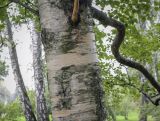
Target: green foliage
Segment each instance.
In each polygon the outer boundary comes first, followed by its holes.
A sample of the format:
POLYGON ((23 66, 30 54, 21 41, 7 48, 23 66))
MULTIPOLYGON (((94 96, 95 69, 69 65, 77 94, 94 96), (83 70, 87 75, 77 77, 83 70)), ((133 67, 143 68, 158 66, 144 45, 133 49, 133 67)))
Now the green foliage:
POLYGON ((122 51, 124 55, 130 58, 134 58, 132 59, 137 60, 140 62, 145 63, 151 63, 152 61, 152 56, 153 52, 159 51, 160 49, 159 33, 160 25, 158 24, 154 24, 156 25, 152 25, 149 29, 144 31, 143 29, 139 30, 133 26, 128 29, 127 30, 126 39, 121 47, 121 51, 122 51))
MULTIPOLYGON (((0 121, 25 121, 25 119, 21 104, 19 99, 17 97, 15 100, 11 102, 6 104, 0 103, 0 121)), ((28 93, 29 97, 31 101, 32 106, 35 113, 36 115, 36 110, 35 95, 35 91, 31 90, 29 90, 28 93)), ((48 100, 46 101, 50 100, 48 98, 50 97, 47 97, 48 100)), ((46 103, 49 104, 51 103, 46 103)), ((50 118, 51 120, 51 115, 50 118)))
POLYGON ((156 12, 160 9, 159 4, 160 6, 160 1, 156 0, 153 2, 155 3, 151 3, 150 0, 96 0, 96 4, 101 6, 102 8, 106 7, 110 7, 111 8, 108 12, 109 16, 118 19, 122 22, 126 24, 127 25, 133 25, 133 24, 138 22, 139 20, 143 22, 146 20, 151 20, 155 19, 155 18, 157 14, 156 12), (154 11, 152 15, 151 13, 151 10, 154 11))
POLYGON ((16 119, 20 117, 23 115, 23 111, 21 109, 20 103, 18 99, 15 100, 15 101, 5 105, 1 103, 0 106, 0 121, 20 121, 18 120, 16 119))
POLYGON ((146 104, 143 108, 143 114, 141 115, 151 115, 153 117, 154 121, 159 121, 160 117, 160 106, 155 106, 151 104, 146 104))
POLYGON ((136 110, 135 105, 136 105, 133 99, 134 98, 130 96, 132 95, 125 95, 125 96, 120 103, 119 109, 118 107, 115 111, 116 113, 116 114, 124 116, 127 116, 128 118, 128 114, 131 110, 133 110, 131 111, 136 110))
MULTIPOLYGON (((25 121, 24 115, 20 101, 17 97, 15 100, 6 104, 0 103, 0 121, 25 121)), ((34 91, 28 91, 28 92, 32 105, 34 108, 35 110, 35 95, 34 91)))
POLYGON ((101 31, 96 28, 95 27, 96 37, 96 41, 98 56, 100 61, 99 64, 101 68, 101 74, 104 81, 104 87, 106 94, 106 98, 108 101, 107 103, 112 106, 114 105, 116 107, 119 105, 124 96, 130 92, 133 92, 136 97, 137 92, 129 86, 131 80, 137 82, 137 78, 136 75, 130 80, 127 75, 124 67, 120 66, 115 60, 111 54, 110 47, 111 45, 110 40, 112 40, 112 36, 111 34, 109 38, 106 39, 110 42, 105 43, 104 39, 103 39, 105 36, 104 32, 101 31), (131 89, 129 90, 128 91, 128 86, 131 89))
MULTIPOLYGON (((1 10, 0 15, 0 31, 4 29, 6 25, 5 23, 6 17, 9 17, 11 21, 14 25, 20 25, 24 23, 26 23, 30 21, 34 21, 36 24, 37 31, 38 30, 40 30, 39 19, 39 17, 27 9, 22 6, 23 5, 13 3, 13 1, 11 4, 7 4, 10 3, 10 0, 0 0, 0 12, 1 10)), ((38 9, 37 5, 36 0, 20 0, 20 2, 24 5, 26 5, 30 7, 30 8, 35 10, 36 12, 38 9)))
POLYGON ((34 99, 36 99, 35 95, 36 95, 34 90, 28 90, 27 93, 31 102, 32 107, 34 112, 36 113, 36 100, 34 99))
MULTIPOLYGON (((129 112, 128 116, 128 120, 126 121, 138 121, 139 114, 137 113, 140 113, 136 110, 135 110, 131 112, 129 112)), ((125 121, 125 120, 124 116, 118 115, 117 117, 117 121, 125 121)), ((148 120, 146 121, 154 121, 152 117, 150 116, 148 116, 148 120)))
MULTIPOLYGON (((103 8, 109 6, 112 8, 108 12, 109 16, 117 19, 124 23, 127 27, 126 28, 126 33, 125 40, 120 48, 120 52, 123 56, 141 63, 142 65, 149 64, 153 64, 152 56, 153 58, 153 53, 159 51, 160 45, 160 33, 159 35, 160 26, 158 23, 152 24, 155 19, 156 15, 151 14, 151 10, 155 12, 160 9, 156 6, 160 5, 159 2, 155 3, 154 2, 154 6, 151 5, 149 0, 144 0, 140 1, 134 0, 130 1, 118 0, 115 1, 111 0, 96 0, 96 3, 103 8), (139 21, 144 22, 147 20, 152 23, 147 30, 141 29, 143 28, 138 27, 139 21)), ((140 81, 139 74, 131 69, 129 69, 117 63, 112 55, 110 50, 111 44, 116 33, 116 30, 111 30, 111 32, 107 34, 95 27, 96 38, 96 42, 98 55, 100 61, 99 64, 101 68, 101 72, 104 83, 104 87, 106 98, 106 105, 114 111, 124 114, 127 108, 133 109, 130 106, 130 102, 134 101, 136 102, 140 95, 136 88, 142 89, 140 81), (124 101, 128 95, 132 97, 130 101, 124 101), (130 107, 126 107, 125 103, 129 103, 128 106, 130 107)), ((155 91, 149 85, 150 83, 145 83, 144 88, 145 91, 151 94, 155 91)), ((138 120, 138 115, 135 120, 133 117, 133 121, 138 120)), ((157 67, 160 68, 160 66, 157 67)))
MULTIPOLYGON (((16 8, 13 4, 13 7, 11 4, 10 7, 8 9, 9 12, 14 11, 17 13, 15 14, 10 14, 10 17, 13 23, 17 25, 21 25, 20 24, 28 22, 30 20, 36 20, 37 16, 36 16, 31 12, 27 9, 26 9, 22 6, 18 4, 16 4, 16 8)), ((24 2, 22 3, 28 5, 30 4, 26 1, 28 0, 23 0, 24 2)))
POLYGON ((5 6, 8 2, 8 0, 0 0, 0 32, 3 28, 4 30, 5 25, 5 21, 7 16, 7 12, 5 11, 7 11, 7 7, 2 7, 5 6))
MULTIPOLYGON (((110 43, 112 40, 112 35, 111 35, 106 39, 110 42, 105 43, 104 38, 105 33, 104 35, 100 30, 96 28, 95 30, 96 34, 96 39, 97 49, 99 57, 102 77, 104 81, 104 87, 106 95, 106 99, 107 107, 109 107, 113 110, 117 111, 122 114, 129 111, 124 110, 130 108, 131 110, 131 106, 127 107, 126 102, 128 102, 129 104, 130 106, 130 102, 131 102, 138 99, 140 93, 135 89, 137 88, 141 89, 141 85, 139 77, 139 74, 134 71, 130 69, 126 69, 130 72, 129 73, 125 72, 126 68, 116 63, 112 55, 111 56, 110 48, 111 44, 110 43), (124 100, 127 94, 133 97, 130 101, 125 101, 124 100)), ((128 58, 135 60, 142 63, 143 64, 152 64, 152 59, 153 53, 159 51, 160 45, 159 36, 158 32, 159 34, 160 27, 159 29, 159 24, 155 24, 155 25, 150 27, 150 29, 145 31, 136 29, 134 26, 130 28, 132 31, 127 30, 126 40, 121 48, 121 53, 128 58)), ((145 91, 149 93, 153 93, 154 91, 148 83, 144 83, 146 84, 143 86, 145 91)))

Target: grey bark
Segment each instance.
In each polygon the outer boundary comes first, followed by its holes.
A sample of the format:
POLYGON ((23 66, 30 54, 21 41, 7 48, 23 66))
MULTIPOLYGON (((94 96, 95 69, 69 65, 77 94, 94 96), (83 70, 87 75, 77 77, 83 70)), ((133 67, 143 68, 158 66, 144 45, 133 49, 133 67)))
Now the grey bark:
MULTIPOLYGON (((141 103, 139 117, 139 121, 147 121, 147 114, 145 112, 144 107, 147 103, 148 102, 146 96, 145 97, 142 93, 141 96, 141 103)), ((148 29, 147 28, 147 22, 145 22, 139 21, 140 28, 144 30, 148 29)), ((147 80, 145 78, 141 73, 140 75, 140 79, 142 87, 143 89, 143 86, 147 80)), ((146 64, 148 68, 149 71, 149 65, 146 64)))
MULTIPOLYGON (((146 97, 146 95, 145 97, 142 93, 141 95, 141 104, 139 116, 139 121, 147 121, 147 114, 145 113, 145 109, 144 108, 148 101, 146 97)), ((143 85, 146 81, 146 80, 142 74, 141 75, 140 79, 142 84, 143 85)))
POLYGON ((158 79, 159 77, 157 63, 158 65, 158 52, 155 52, 153 55, 153 71, 154 69, 153 73, 154 71, 154 76, 157 81, 158 81, 158 79))
POLYGON ((67 7, 71 4, 71 1, 64 0, 62 3, 61 0, 38 0, 39 6, 39 11, 42 30, 42 41, 44 46, 46 57, 47 68, 48 72, 49 88, 52 104, 52 112, 54 121, 105 121, 105 114, 103 102, 102 98, 103 94, 99 69, 97 62, 96 50, 95 45, 95 40, 93 30, 93 22, 90 11, 89 11, 88 7, 84 7, 81 16, 81 22, 77 28, 74 28, 69 25, 67 21, 68 21, 67 7))
POLYGON ((33 60, 34 76, 35 83, 36 95, 36 100, 37 116, 37 120, 40 121, 49 121, 49 116, 46 104, 45 93, 45 87, 43 73, 42 53, 41 40, 40 33, 36 32, 36 30, 34 30, 32 31, 33 37, 32 41, 33 49, 33 60))
POLYGON ((11 23, 9 20, 9 19, 6 20, 7 28, 8 36, 8 40, 10 44, 9 48, 9 52, 11 61, 12 71, 13 69, 14 79, 15 79, 18 92, 20 100, 21 104, 22 102, 22 107, 25 117, 26 121, 36 121, 36 118, 32 109, 31 103, 27 94, 27 93, 23 80, 20 70, 17 56, 16 47, 15 43, 14 43, 12 34, 11 23))
MULTIPOLYGON (((159 80, 158 67, 157 69, 158 61, 158 52, 155 52, 153 55, 153 72, 156 80, 158 81, 159 80)), ((155 114, 153 117, 155 121, 159 121, 159 116, 155 116, 155 114)))
POLYGON ((139 114, 140 118, 139 116, 139 121, 147 121, 147 114, 145 113, 144 106, 145 105, 147 101, 145 96, 143 94, 141 97, 141 103, 140 116, 139 114))

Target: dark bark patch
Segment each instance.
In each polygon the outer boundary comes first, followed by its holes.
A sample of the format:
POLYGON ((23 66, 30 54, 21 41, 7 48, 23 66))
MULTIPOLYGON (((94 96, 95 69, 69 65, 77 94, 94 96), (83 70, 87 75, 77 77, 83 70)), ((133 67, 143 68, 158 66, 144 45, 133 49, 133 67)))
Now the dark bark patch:
POLYGON ((59 87, 57 96, 60 96, 61 98, 58 102, 54 108, 61 110, 64 109, 70 109, 72 105, 71 102, 72 98, 71 97, 71 92, 70 79, 73 73, 74 72, 70 71, 70 68, 72 68, 72 66, 66 66, 68 67, 63 67, 62 69, 57 72, 56 77, 54 77, 56 82, 57 85, 58 83, 59 87))
MULTIPOLYGON (((94 64, 90 64, 77 66, 74 65, 68 66, 61 68, 61 70, 57 71, 55 79, 57 85, 58 83, 59 87, 58 85, 59 89, 57 96, 59 97, 60 96, 61 97, 59 101, 56 104, 54 108, 57 110, 69 109, 73 108, 73 105, 82 104, 85 103, 96 104, 96 110, 86 112, 88 116, 92 114, 98 117, 96 121, 104 121, 105 119, 105 112, 104 103, 102 98, 103 98, 104 93, 102 89, 101 83, 100 72, 97 63, 92 63, 94 64), (73 85, 73 86, 76 84, 82 85, 86 85, 84 87, 79 86, 78 85, 76 89, 70 85, 74 84, 73 85)), ((75 121, 76 118, 77 120, 77 117, 82 117, 78 115, 87 115, 84 113, 85 111, 84 112, 72 114, 69 116, 68 116, 70 120, 75 121)), ((69 119, 66 116, 64 121, 68 121, 67 119, 69 119)))
POLYGON ((43 28, 41 32, 41 35, 42 39, 41 39, 45 50, 47 50, 53 47, 54 33, 53 32, 49 32, 49 30, 48 30, 44 28, 43 28))
POLYGON ((60 47, 63 53, 67 53, 70 49, 71 50, 75 48, 77 43, 72 40, 68 41, 63 41, 61 46, 60 47))
POLYGON ((68 110, 71 109, 71 98, 63 98, 61 99, 60 99, 56 106, 54 108, 61 110, 68 109, 68 110))
POLYGON ((87 71, 91 73, 88 73, 87 78, 91 80, 86 83, 87 85, 90 84, 91 88, 91 92, 93 96, 94 94, 96 105, 97 103, 96 112, 96 113, 98 117, 98 121, 104 121, 106 117, 105 113, 105 109, 103 99, 104 91, 102 89, 101 79, 100 72, 98 65, 96 64, 97 65, 88 66, 88 68, 86 68, 90 71, 87 71), (88 83, 89 82, 91 83, 88 83))

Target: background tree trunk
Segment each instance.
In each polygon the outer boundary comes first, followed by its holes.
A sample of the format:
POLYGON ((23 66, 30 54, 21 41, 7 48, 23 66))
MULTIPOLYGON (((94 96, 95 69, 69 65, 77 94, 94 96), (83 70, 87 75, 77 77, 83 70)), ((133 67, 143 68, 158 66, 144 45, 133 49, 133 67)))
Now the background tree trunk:
MULTIPOLYGON (((139 121, 147 121, 147 115, 145 111, 145 105, 146 105, 148 101, 146 97, 142 94, 141 95, 140 111, 139 116, 139 121)), ((143 75, 141 74, 140 81, 141 79, 142 86, 145 82, 146 84, 146 81, 143 75)))
MULTIPOLYGON (((158 64, 158 52, 155 52, 153 55, 153 70, 154 76, 157 81, 159 80, 158 67, 157 68, 158 64)), ((159 116, 155 116, 154 114, 153 119, 154 117, 154 121, 159 121, 159 116)))
POLYGON ((45 87, 43 73, 42 56, 41 52, 42 54, 41 40, 40 33, 39 33, 35 31, 37 30, 33 29, 32 33, 32 37, 33 53, 33 60, 34 76, 35 83, 36 95, 36 102, 37 116, 37 120, 40 121, 49 121, 49 117, 47 108, 46 104, 45 95, 45 87))
POLYGON ((102 100, 103 93, 101 83, 99 68, 97 64, 98 60, 96 54, 95 40, 94 36, 93 27, 93 21, 88 7, 84 7, 81 16, 81 22, 78 27, 74 28, 69 25, 67 21, 68 21, 68 15, 65 10, 71 3, 71 1, 64 0, 62 4, 60 0, 53 0, 49 3, 48 0, 38 0, 39 4, 39 8, 40 18, 42 30, 42 40, 44 47, 46 56, 47 68, 48 70, 49 88, 51 99, 53 106, 52 105, 53 120, 56 121, 105 121, 105 115, 104 106, 102 100))
MULTIPOLYGON (((140 121, 147 121, 147 115, 144 108, 145 108, 145 106, 148 102, 147 98, 145 98, 147 97, 142 94, 141 95, 141 101, 140 105, 141 103, 140 107, 139 120, 140 121)), ((144 30, 148 29, 147 28, 147 22, 145 22, 139 21, 140 28, 144 30)), ((145 86, 146 81, 147 81, 143 75, 141 73, 140 75, 140 79, 142 87, 142 89, 144 84, 145 86)), ((143 64, 146 65, 146 68, 147 66, 149 71, 150 69, 150 68, 148 64, 147 63, 143 64)))
POLYGON ((158 66, 157 68, 158 60, 158 52, 155 52, 153 55, 153 70, 155 79, 158 81, 159 77, 158 72, 158 66))
POLYGON ((20 100, 22 104, 22 109, 23 109, 26 120, 27 121, 36 121, 36 118, 32 109, 31 103, 27 94, 27 93, 23 80, 20 70, 17 56, 16 47, 15 43, 14 43, 12 34, 11 24, 8 18, 7 20, 7 24, 8 40, 10 44, 9 47, 9 51, 11 62, 13 72, 15 81, 16 81, 16 85, 18 90, 18 95, 19 93, 20 100))

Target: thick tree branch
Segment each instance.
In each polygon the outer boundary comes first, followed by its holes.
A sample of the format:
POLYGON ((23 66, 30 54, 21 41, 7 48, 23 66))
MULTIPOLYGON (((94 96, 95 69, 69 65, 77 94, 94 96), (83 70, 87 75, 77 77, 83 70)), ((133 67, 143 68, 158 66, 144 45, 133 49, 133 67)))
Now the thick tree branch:
POLYGON ((25 8, 34 14, 38 16, 39 14, 38 10, 36 10, 32 8, 26 4, 25 4, 21 2, 19 1, 21 0, 10 0, 10 2, 13 2, 18 4, 25 8))
POLYGON ((125 27, 123 23, 122 25, 122 23, 118 21, 108 17, 105 13, 93 7, 91 7, 92 13, 93 13, 93 17, 98 20, 105 26, 110 26, 116 28, 118 32, 111 46, 111 49, 113 54, 118 62, 120 62, 120 63, 130 67, 135 68, 135 69, 140 71, 149 81, 151 84, 158 92, 160 95, 160 86, 159 84, 154 78, 148 71, 148 70, 144 68, 145 67, 140 64, 134 61, 132 61, 123 57, 119 52, 119 49, 124 39, 125 35, 125 27))

